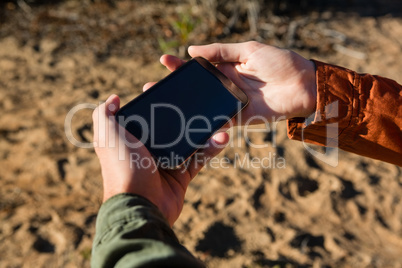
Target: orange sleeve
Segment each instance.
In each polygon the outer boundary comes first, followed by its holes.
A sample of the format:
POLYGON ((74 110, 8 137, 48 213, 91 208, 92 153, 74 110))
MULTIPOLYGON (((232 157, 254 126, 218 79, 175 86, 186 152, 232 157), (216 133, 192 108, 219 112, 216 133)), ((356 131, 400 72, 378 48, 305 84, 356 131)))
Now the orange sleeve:
POLYGON ((293 118, 288 120, 288 135, 290 139, 299 140, 319 145, 333 147, 337 146, 341 149, 350 152, 402 166, 402 86, 394 81, 383 77, 366 74, 360 74, 342 67, 323 63, 318 61, 313 61, 316 66, 317 92, 317 104, 315 113, 310 119, 300 118, 293 118))

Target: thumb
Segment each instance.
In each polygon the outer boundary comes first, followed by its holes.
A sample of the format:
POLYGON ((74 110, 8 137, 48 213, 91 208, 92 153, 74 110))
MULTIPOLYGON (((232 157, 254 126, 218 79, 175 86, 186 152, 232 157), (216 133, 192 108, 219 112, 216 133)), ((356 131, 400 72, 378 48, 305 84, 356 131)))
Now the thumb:
POLYGON ((111 95, 106 101, 106 102, 98 106, 94 111, 92 116, 93 120, 94 138, 94 144, 95 148, 101 146, 101 147, 106 145, 106 142, 109 132, 114 130, 114 122, 115 124, 114 114, 119 110, 120 104, 120 98, 116 95, 111 95))
POLYGON ((118 96, 114 94, 113 94, 106 100, 105 105, 106 110, 105 113, 107 116, 112 115, 113 115, 119 110, 120 106, 120 100, 118 96))
POLYGON ((229 141, 229 137, 228 133, 224 132, 217 132, 211 139, 210 138, 206 147, 200 150, 192 157, 190 165, 188 168, 191 178, 194 178, 197 174, 210 160, 221 152, 227 145, 229 141))

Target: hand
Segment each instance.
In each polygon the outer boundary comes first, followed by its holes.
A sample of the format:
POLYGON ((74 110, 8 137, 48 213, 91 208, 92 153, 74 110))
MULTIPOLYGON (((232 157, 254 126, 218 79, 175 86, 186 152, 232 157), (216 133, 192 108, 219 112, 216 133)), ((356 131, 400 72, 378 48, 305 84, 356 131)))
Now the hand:
MULTIPOLYGON (((296 117, 307 117, 315 111, 316 99, 317 94, 316 90, 315 66, 312 62, 291 51, 266 45, 254 41, 250 42, 235 44, 214 44, 202 46, 190 46, 188 52, 193 57, 201 56, 216 64, 219 69, 240 88, 243 89, 249 98, 249 105, 242 111, 242 122, 236 122, 236 124, 246 124, 248 120, 253 120, 247 123, 261 123, 265 120, 271 121, 275 121, 280 118, 285 119, 296 117)), ((185 62, 173 56, 165 55, 161 57, 161 63, 172 71, 176 69, 185 62)), ((149 83, 144 87, 149 87, 149 83)))
POLYGON ((101 105, 93 112, 94 134, 94 144, 95 150, 100 162, 103 180, 104 195, 102 200, 105 201, 116 194, 123 193, 131 193, 140 195, 146 198, 158 207, 171 225, 176 221, 182 209, 183 205, 185 192, 192 178, 194 178, 207 161, 217 155, 229 141, 228 134, 224 132, 216 133, 209 141, 208 146, 195 154, 190 161, 185 163, 181 168, 174 170, 163 170, 158 168, 146 147, 116 122, 114 115, 119 109, 121 103, 117 95, 111 95, 105 103, 101 105), (137 148, 132 148, 126 144, 133 144, 138 143, 137 148))

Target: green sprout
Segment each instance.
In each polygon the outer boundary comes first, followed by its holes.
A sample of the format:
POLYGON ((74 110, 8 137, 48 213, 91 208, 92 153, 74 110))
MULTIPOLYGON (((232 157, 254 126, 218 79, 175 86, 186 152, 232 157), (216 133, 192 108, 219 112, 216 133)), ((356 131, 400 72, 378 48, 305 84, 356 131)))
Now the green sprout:
MULTIPOLYGON (((191 34, 199 22, 198 20, 191 16, 189 12, 179 14, 179 19, 175 21, 171 21, 169 25, 173 28, 175 40, 166 41, 166 40, 162 38, 158 38, 159 46, 163 53, 167 54, 168 53, 176 52, 177 50, 184 51, 184 47, 188 44, 191 34)), ((184 56, 183 54, 179 56, 184 56)))

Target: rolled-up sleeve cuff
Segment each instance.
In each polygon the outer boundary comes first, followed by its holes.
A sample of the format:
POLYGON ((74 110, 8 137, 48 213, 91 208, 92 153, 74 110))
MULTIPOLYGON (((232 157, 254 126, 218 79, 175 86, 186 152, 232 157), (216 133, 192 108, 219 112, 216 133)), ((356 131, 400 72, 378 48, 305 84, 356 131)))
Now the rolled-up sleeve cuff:
POLYGON ((317 99, 316 111, 308 118, 293 118, 288 120, 288 138, 295 140, 301 140, 311 143, 330 147, 337 146, 337 140, 344 130, 359 120, 359 78, 353 71, 337 66, 326 64, 312 59, 316 67, 317 99))

